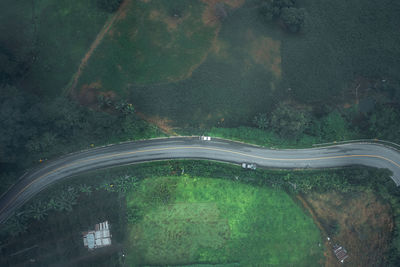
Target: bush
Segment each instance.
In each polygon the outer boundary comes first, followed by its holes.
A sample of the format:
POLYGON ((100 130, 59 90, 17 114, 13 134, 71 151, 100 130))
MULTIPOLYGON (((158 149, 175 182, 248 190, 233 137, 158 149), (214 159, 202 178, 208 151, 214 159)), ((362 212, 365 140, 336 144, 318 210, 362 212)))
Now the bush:
POLYGON ((267 114, 263 113, 261 114, 259 114, 254 117, 253 122, 257 127, 261 129, 265 129, 268 128, 269 122, 268 124, 268 119, 267 114))
POLYGON ((270 125, 273 130, 282 137, 290 138, 297 137, 302 135, 308 124, 310 120, 310 116, 307 112, 298 109, 294 107, 289 103, 282 103, 272 112, 270 120, 270 125))
POLYGON ((305 14, 305 9, 301 8, 287 7, 288 8, 283 8, 281 12, 281 18, 282 20, 291 32, 298 32, 304 24, 306 13, 305 14))
POLYGON ((118 9, 121 4, 123 0, 98 0, 98 6, 102 9, 107 11, 108 12, 112 13, 116 11, 118 9))

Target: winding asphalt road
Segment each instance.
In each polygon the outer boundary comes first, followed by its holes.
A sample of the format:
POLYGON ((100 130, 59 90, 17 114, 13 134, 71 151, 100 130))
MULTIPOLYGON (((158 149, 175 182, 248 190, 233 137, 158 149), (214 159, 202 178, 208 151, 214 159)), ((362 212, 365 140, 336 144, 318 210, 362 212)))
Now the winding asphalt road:
POLYGON ((214 160, 238 164, 245 162, 256 163, 259 167, 270 168, 324 168, 360 165, 390 169, 393 174, 392 178, 398 187, 400 183, 400 152, 391 148, 382 145, 363 143, 355 143, 318 148, 302 149, 272 150, 242 143, 215 138, 210 141, 202 141, 197 137, 176 137, 170 138, 155 139, 125 143, 92 149, 85 151, 67 155, 61 158, 44 163, 37 168, 23 175, 13 187, 0 197, 0 223, 4 222, 16 209, 55 181, 92 170, 127 164, 158 160, 175 159, 201 159, 214 160))

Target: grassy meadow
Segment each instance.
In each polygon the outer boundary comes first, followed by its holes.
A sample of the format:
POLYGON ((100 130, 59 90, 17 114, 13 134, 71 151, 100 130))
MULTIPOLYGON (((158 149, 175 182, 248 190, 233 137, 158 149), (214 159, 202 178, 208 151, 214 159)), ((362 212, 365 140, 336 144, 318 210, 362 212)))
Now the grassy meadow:
POLYGON ((22 87, 47 97, 53 97, 58 96, 69 82, 76 71, 82 59, 110 14, 98 8, 97 0, 63 0, 53 1, 49 0, 19 1, 3 0, 0 4, 0 9, 2 13, 0 17, 0 27, 2 34, 0 38, 0 47, 6 50, 16 50, 10 52, 16 57, 22 57, 29 61, 29 70, 24 74, 20 83, 22 87))
POLYGON ((268 113, 280 102, 289 100, 312 106, 315 111, 326 105, 341 107, 346 104, 352 105, 357 101, 353 85, 360 77, 394 79, 399 79, 396 70, 400 65, 397 59, 400 52, 398 47, 399 37, 393 34, 400 24, 397 15, 400 5, 387 0, 380 2, 370 0, 349 2, 344 0, 329 3, 304 0, 297 4, 307 10, 306 24, 298 34, 285 32, 276 21, 266 21, 256 8, 259 1, 224 1, 227 16, 223 19, 215 18, 215 1, 133 1, 124 17, 117 22, 91 59, 81 78, 78 89, 84 98, 87 89, 115 93, 118 97, 128 98, 142 113, 169 119, 174 126, 221 126, 230 127, 249 124, 255 114, 263 112, 268 113))
POLYGON ((284 191, 258 187, 222 180, 196 177, 183 176, 179 177, 164 177, 147 179, 142 182, 138 189, 127 195, 127 209, 138 216, 137 221, 129 226, 129 235, 126 256, 128 265, 151 265, 203 263, 237 263, 248 266, 289 266, 294 264, 298 266, 318 266, 322 257, 323 248, 318 246, 321 241, 319 230, 311 219, 284 191))

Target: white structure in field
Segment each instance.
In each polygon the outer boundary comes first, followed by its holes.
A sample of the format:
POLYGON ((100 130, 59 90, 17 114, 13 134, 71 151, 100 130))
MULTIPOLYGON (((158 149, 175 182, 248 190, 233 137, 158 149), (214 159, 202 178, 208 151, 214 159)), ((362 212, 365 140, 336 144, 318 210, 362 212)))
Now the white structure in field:
POLYGON ((87 232, 83 232, 83 238, 84 246, 89 248, 88 249, 90 250, 111 245, 111 236, 108 221, 106 221, 95 225, 95 230, 91 230, 87 232))

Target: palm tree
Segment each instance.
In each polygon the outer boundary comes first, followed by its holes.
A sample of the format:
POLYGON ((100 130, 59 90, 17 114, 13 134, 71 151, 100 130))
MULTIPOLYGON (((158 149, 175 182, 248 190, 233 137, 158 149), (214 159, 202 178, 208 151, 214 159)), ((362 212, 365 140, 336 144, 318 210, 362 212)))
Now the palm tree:
POLYGON ((1 227, 1 232, 8 234, 9 234, 15 237, 22 233, 26 232, 27 228, 26 220, 24 220, 22 216, 17 216, 19 215, 15 214, 8 220, 7 220, 4 226, 5 227, 1 227))
POLYGON ((48 206, 48 205, 39 200, 28 207, 28 210, 31 215, 32 213, 32 217, 37 220, 42 220, 47 216, 48 206))
POLYGON ((52 197, 47 204, 49 210, 57 210, 57 203, 52 197))
POLYGON ((90 195, 92 192, 92 187, 90 186, 88 186, 85 184, 79 186, 79 191, 82 193, 87 193, 85 194, 90 195))
POLYGON ((56 198, 57 208, 58 211, 72 211, 72 206, 76 204, 77 202, 77 194, 76 190, 72 187, 70 187, 66 190, 63 190, 59 196, 59 197, 56 198))

